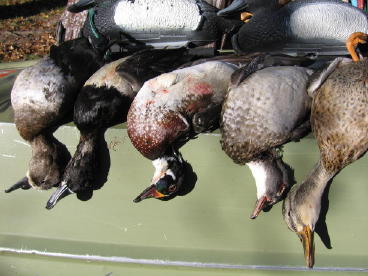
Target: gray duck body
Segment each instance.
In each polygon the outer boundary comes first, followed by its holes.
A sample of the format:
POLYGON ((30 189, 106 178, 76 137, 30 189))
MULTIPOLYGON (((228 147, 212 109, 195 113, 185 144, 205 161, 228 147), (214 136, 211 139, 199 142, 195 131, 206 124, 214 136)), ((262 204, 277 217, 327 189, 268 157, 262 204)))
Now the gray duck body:
POLYGON ((308 69, 300 67, 295 67, 284 66, 280 67, 271 67, 258 71, 250 76, 237 87, 231 88, 224 102, 221 119, 221 134, 222 132, 221 144, 224 151, 233 159, 235 163, 244 164, 253 160, 258 157, 261 153, 290 141, 293 130, 299 126, 306 119, 310 109, 310 98, 306 92, 306 86, 308 78, 308 69))

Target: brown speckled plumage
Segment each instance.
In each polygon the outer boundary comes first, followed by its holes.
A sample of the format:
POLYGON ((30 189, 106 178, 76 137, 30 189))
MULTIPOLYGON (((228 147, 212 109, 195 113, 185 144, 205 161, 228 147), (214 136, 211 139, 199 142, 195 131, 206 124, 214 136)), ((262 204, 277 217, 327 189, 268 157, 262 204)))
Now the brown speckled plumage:
POLYGON ((320 151, 323 164, 326 169, 331 172, 336 172, 356 160, 367 151, 368 143, 368 61, 364 60, 356 63, 340 64, 319 89, 313 99, 311 119, 312 127, 317 140, 320 151))
POLYGON ((308 77, 307 69, 299 67, 270 67, 257 72, 244 81, 237 87, 232 88, 228 94, 224 103, 221 119, 221 134, 222 132, 221 144, 224 151, 232 158, 235 163, 244 164, 257 158, 266 151, 290 141, 294 130, 306 119, 309 112, 310 104, 310 100, 306 93, 306 85, 308 77))

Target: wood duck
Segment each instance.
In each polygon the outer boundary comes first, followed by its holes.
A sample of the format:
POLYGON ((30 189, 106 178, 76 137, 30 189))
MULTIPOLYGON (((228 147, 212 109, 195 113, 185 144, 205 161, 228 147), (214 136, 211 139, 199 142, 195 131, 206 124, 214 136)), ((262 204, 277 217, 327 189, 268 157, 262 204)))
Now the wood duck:
POLYGON ((83 38, 65 42, 59 46, 53 46, 50 50, 50 55, 32 66, 22 70, 16 79, 11 92, 11 101, 14 112, 14 118, 17 129, 22 138, 29 142, 32 148, 32 154, 28 170, 24 178, 5 191, 8 193, 19 188, 27 189, 31 187, 42 190, 49 189, 58 184, 65 167, 70 158, 70 154, 65 146, 53 136, 54 131, 61 125, 72 120, 73 106, 78 92, 88 77, 100 67, 102 58, 93 50, 87 39, 83 38))
MULTIPOLYGON (((313 71, 304 67, 296 66, 267 66, 268 60, 256 58, 248 65, 238 70, 233 74, 230 88, 223 105, 220 124, 221 136, 220 142, 223 150, 235 163, 243 165, 247 164, 255 178, 257 189, 257 200, 254 210, 251 215, 252 219, 256 218, 261 210, 268 208, 282 199, 293 183, 293 170, 282 161, 281 146, 290 141, 297 141, 310 132, 309 117, 311 100, 306 91, 307 82, 313 71)), ((306 61, 285 57, 280 57, 279 64, 294 62, 302 64, 306 61)), ((275 57, 270 56, 266 58, 274 59, 275 57)))
POLYGON ((368 88, 367 84, 368 66, 368 59, 359 60, 354 48, 359 43, 366 43, 368 34, 360 33, 353 33, 347 41, 347 47, 353 59, 337 58, 323 71, 314 76, 308 90, 313 96, 311 111, 311 121, 312 129, 316 138, 320 152, 320 159, 305 181, 292 188, 283 203, 283 217, 290 230, 296 233, 302 241, 307 267, 314 267, 314 230, 320 215, 321 203, 321 197, 328 183, 346 166, 363 156, 368 148, 368 118, 366 114, 368 107, 368 88))
POLYGON ((235 0, 230 6, 218 13, 223 16, 233 15, 244 11, 249 12, 252 16, 248 23, 243 24, 239 31, 232 37, 233 48, 239 52, 244 52, 264 50, 278 51, 281 49, 285 51, 294 51, 303 55, 307 53, 314 53, 347 54, 344 45, 349 35, 354 32, 368 32, 368 15, 363 11, 339 0, 305 0, 301 1, 275 0, 235 0))
POLYGON ((127 123, 129 136, 134 147, 145 157, 151 160, 155 168, 155 172, 150 185, 133 201, 138 202, 147 198, 169 199, 179 191, 185 177, 184 170, 185 164, 178 148, 197 133, 217 127, 222 103, 227 90, 231 75, 237 67, 232 64, 221 61, 209 61, 195 65, 183 68, 161 75, 146 82, 136 96, 128 113, 127 123))
POLYGON ((75 192, 79 198, 90 198, 94 189, 99 188, 107 179, 110 159, 105 139, 104 134, 109 127, 126 121, 127 113, 133 99, 145 81, 165 72, 175 69, 180 65, 197 58, 192 52, 184 48, 167 50, 144 50, 105 65, 89 78, 79 94, 74 106, 74 122, 80 132, 80 140, 74 155, 68 164, 62 177, 60 187, 53 193, 45 208, 50 209, 54 207, 58 200, 75 192))
POLYGON ((133 1, 127 0, 108 0, 104 1, 90 0, 82 0, 77 3, 69 7, 69 11, 78 12, 90 7, 88 19, 83 30, 84 36, 90 38, 95 47, 102 49, 112 41, 116 41, 119 45, 123 45, 127 49, 138 49, 144 45, 148 45, 158 48, 176 48, 184 46, 194 46, 205 45, 220 40, 223 34, 227 33, 231 33, 243 23, 239 18, 223 18, 216 15, 218 9, 212 6, 203 0, 137 0, 133 1))

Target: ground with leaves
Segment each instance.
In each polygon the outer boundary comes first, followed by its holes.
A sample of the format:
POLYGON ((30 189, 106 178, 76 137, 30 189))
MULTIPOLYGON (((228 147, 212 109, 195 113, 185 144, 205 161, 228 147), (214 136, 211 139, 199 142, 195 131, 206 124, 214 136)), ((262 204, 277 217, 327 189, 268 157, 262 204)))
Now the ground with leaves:
POLYGON ((42 57, 48 54, 50 46, 55 44, 55 32, 57 23, 66 5, 66 0, 0 0, 0 62, 21 61, 42 57))

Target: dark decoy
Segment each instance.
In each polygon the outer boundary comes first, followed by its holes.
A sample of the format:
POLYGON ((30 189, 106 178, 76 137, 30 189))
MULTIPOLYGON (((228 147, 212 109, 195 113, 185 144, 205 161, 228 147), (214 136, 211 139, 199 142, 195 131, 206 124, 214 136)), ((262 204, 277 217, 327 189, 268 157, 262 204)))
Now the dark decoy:
POLYGON ((50 55, 32 66, 22 70, 16 79, 11 92, 11 101, 14 112, 14 118, 17 129, 22 138, 29 142, 32 148, 32 155, 26 176, 21 180, 6 190, 7 193, 20 188, 27 189, 31 187, 42 190, 49 189, 58 184, 65 167, 71 157, 66 147, 53 136, 54 131, 61 125, 72 120, 73 105, 77 95, 83 84, 102 64, 102 59, 92 48, 87 39, 83 38, 65 42, 59 46, 51 46, 50 55))
POLYGON ((133 201, 138 202, 147 198, 169 199, 178 193, 185 177, 185 162, 178 150, 184 143, 200 132, 207 131, 217 127, 222 104, 227 90, 231 75, 238 67, 232 64, 221 61, 209 61, 195 65, 183 68, 161 75, 146 82, 136 96, 128 113, 128 134, 134 147, 145 157, 151 160, 155 168, 155 172, 150 185, 133 201))
POLYGON ((170 71, 185 63, 198 58, 189 50, 181 48, 169 50, 156 50, 148 49, 110 63, 101 68, 88 79, 78 96, 74 106, 74 122, 80 132, 80 140, 73 158, 68 164, 61 180, 61 184, 48 201, 46 208, 49 209, 53 208, 59 199, 75 192, 79 198, 90 198, 94 189, 99 188, 107 179, 110 158, 104 136, 107 128, 126 121, 127 113, 133 99, 145 81, 165 72, 170 71), (106 150, 101 153, 102 148, 106 150))
POLYGON ((218 9, 212 6, 203 0, 120 0, 116 1, 108 0, 104 1, 96 0, 82 0, 77 3, 69 7, 69 11, 78 12, 90 8, 87 22, 83 30, 84 37, 89 37, 96 48, 105 47, 110 42, 115 41, 126 50, 132 51, 145 45, 149 45, 158 48, 176 48, 184 46, 190 47, 209 44, 220 40, 223 34, 228 34, 232 33, 243 24, 239 17, 223 18, 216 15, 218 9))
POLYGON ((320 159, 305 181, 292 187, 283 204, 283 217, 290 230, 296 233, 302 242, 307 266, 311 268, 314 264, 314 233, 316 224, 320 216, 321 197, 326 187, 339 172, 345 167, 363 156, 368 148, 368 119, 367 115, 368 103, 368 88, 367 84, 368 68, 368 62, 367 58, 359 60, 354 48, 359 43, 366 43, 368 36, 363 33, 353 33, 347 41, 347 47, 353 59, 343 58, 337 58, 323 71, 314 76, 308 89, 313 97, 311 112, 311 123, 313 132, 316 138, 320 153, 320 159))
POLYGON ((295 54, 302 55, 310 53, 321 54, 337 54, 342 55, 347 54, 345 47, 345 42, 350 34, 354 32, 368 32, 368 14, 361 10, 339 0, 305 0, 301 1, 275 0, 236 0, 227 8, 219 12, 220 15, 226 16, 235 14, 245 11, 250 12, 252 16, 248 23, 243 24, 239 31, 232 38, 232 43, 235 50, 245 53, 251 51, 269 50, 273 52, 282 51, 284 54, 289 52, 295 54))
MULTIPOLYGON (((222 109, 220 129, 221 133, 221 147, 235 163, 242 165, 247 164, 251 170, 257 186, 257 200, 254 210, 251 215, 252 219, 256 218, 262 209, 267 209, 282 199, 294 182, 293 171, 282 159, 281 146, 291 141, 297 141, 310 132, 309 118, 311 98, 307 94, 306 89, 308 80, 313 71, 304 67, 296 66, 274 66, 268 67, 269 59, 277 59, 269 55, 266 59, 254 59, 252 63, 236 71, 233 75, 231 84, 222 109)), ((278 64, 302 64, 310 61, 302 59, 279 56, 278 64)))

